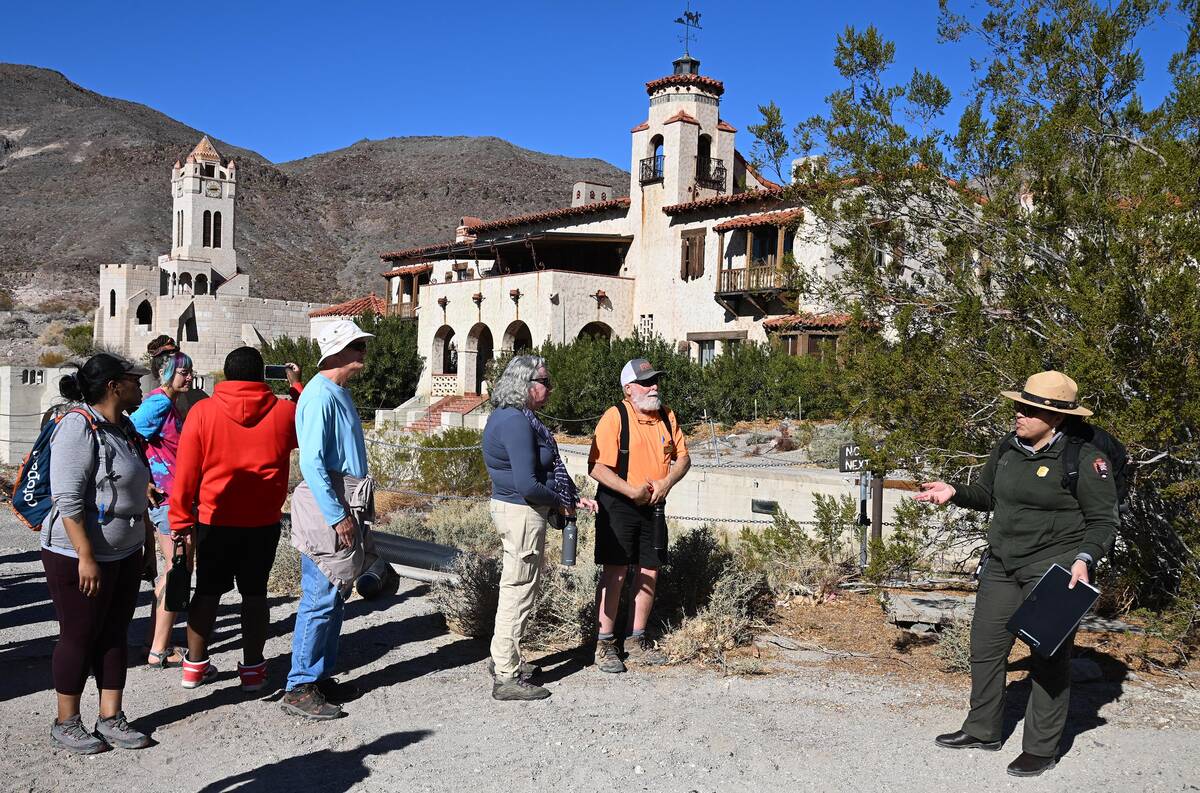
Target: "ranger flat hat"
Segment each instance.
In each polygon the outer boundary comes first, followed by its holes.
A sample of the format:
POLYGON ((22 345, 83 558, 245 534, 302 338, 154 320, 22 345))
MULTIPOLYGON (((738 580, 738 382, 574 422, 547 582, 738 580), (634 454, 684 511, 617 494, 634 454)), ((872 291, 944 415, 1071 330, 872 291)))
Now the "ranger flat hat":
POLYGON ((1059 371, 1051 370, 1034 374, 1027 379, 1021 391, 1000 391, 1001 395, 1016 402, 1060 413, 1081 416, 1092 416, 1093 412, 1078 403, 1078 384, 1072 379, 1059 371))

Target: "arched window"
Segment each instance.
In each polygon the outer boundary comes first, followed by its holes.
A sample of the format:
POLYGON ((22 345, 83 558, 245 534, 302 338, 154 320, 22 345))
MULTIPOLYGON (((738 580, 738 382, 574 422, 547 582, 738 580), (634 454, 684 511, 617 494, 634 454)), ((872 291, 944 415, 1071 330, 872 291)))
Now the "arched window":
POLYGON ((194 293, 197 295, 204 295, 208 293, 208 280, 206 275, 202 274, 198 274, 195 279, 194 286, 194 293))
POLYGON ((211 212, 205 209, 203 216, 202 247, 211 247, 211 241, 212 221, 211 212))
POLYGON ((213 248, 222 248, 222 221, 221 212, 218 211, 213 214, 212 229, 213 248))
POLYGON ((22 370, 21 381, 22 385, 26 385, 30 384, 30 374, 31 374, 29 370, 22 370))
POLYGON ((179 282, 180 292, 192 293, 192 279, 191 275, 187 273, 180 274, 179 282))
POLYGON ((115 317, 116 311, 116 295, 115 290, 110 290, 109 301, 109 317, 115 317))
POLYGON ((152 325, 153 315, 153 310, 149 301, 144 300, 137 306, 136 314, 137 324, 148 328, 152 325))

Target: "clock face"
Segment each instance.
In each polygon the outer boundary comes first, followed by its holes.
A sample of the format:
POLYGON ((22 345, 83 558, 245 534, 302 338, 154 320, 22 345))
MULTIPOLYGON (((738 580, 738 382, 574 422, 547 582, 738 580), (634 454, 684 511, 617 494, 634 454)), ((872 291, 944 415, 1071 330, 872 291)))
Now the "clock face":
POLYGON ((214 198, 220 197, 221 191, 220 183, 211 181, 206 183, 205 191, 207 196, 214 198))

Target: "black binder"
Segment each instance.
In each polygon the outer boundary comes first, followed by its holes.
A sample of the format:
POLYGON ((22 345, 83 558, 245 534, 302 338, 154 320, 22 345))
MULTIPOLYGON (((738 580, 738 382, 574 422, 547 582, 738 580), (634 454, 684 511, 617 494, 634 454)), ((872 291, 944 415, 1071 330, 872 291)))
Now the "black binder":
POLYGON ((1075 629, 1100 595, 1099 589, 1080 581, 1074 589, 1068 589, 1072 573, 1055 563, 1045 573, 1007 623, 1007 630, 1026 643, 1032 651, 1045 658, 1052 656, 1075 629))

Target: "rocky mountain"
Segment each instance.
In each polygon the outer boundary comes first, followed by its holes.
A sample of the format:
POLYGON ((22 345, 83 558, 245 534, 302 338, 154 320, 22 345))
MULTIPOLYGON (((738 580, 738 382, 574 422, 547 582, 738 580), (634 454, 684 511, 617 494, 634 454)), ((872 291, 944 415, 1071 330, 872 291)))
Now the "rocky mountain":
MULTIPOLYGON (((568 205, 570 183, 583 178, 612 184, 618 196, 627 193, 628 174, 600 160, 561 157, 529 151, 492 137, 410 137, 373 141, 287 163, 272 163, 258 153, 212 138, 224 158, 237 157, 239 178, 237 240, 256 296, 305 300, 335 300, 382 287, 380 251, 451 238, 460 216, 496 217, 568 205)), ((144 105, 106 97, 79 87, 57 71, 0 63, 0 288, 21 305, 40 304, 53 297, 68 297, 89 305, 94 298, 98 265, 111 262, 153 263, 168 248, 171 224, 170 166, 189 152, 203 133, 144 105)))

